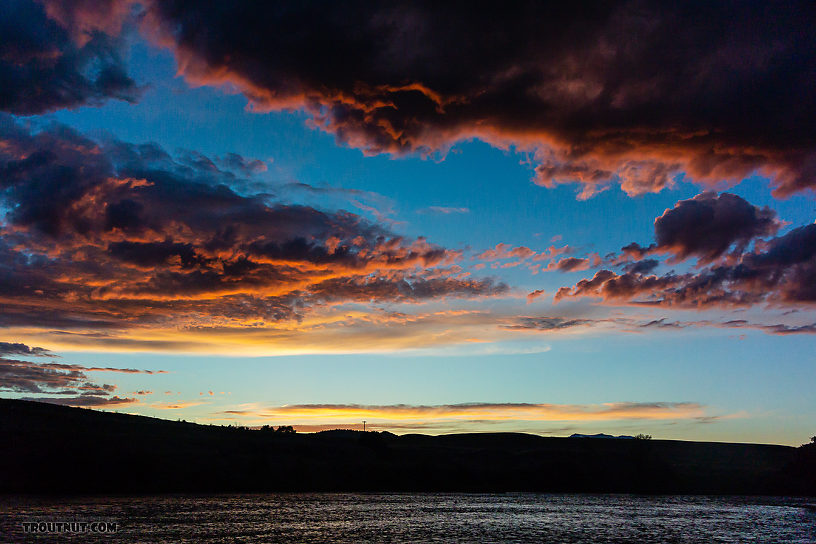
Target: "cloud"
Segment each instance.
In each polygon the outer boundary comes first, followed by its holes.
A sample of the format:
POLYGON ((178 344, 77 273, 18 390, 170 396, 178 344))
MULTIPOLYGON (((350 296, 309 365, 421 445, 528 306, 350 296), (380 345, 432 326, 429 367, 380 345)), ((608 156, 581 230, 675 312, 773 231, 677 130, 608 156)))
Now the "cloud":
MULTIPOLYGON (((3 358, 0 361, 0 389, 6 391, 40 393, 52 390, 66 388, 77 389, 87 384, 87 376, 79 370, 60 371, 29 362, 3 358)), ((104 384, 101 388, 105 389, 104 384)))
POLYGON ((621 256, 608 258, 606 264, 615 263, 622 265, 622 274, 606 269, 600 270, 591 278, 581 280, 573 286, 562 287, 555 293, 554 301, 577 297, 597 297, 608 303, 616 303, 694 308, 749 306, 761 304, 778 305, 812 305, 816 299, 816 224, 800 226, 781 235, 766 239, 778 232, 783 225, 769 208, 757 208, 735 194, 705 192, 691 199, 680 201, 655 220, 655 242, 646 247, 633 243, 623 247, 621 256), (659 276, 653 273, 660 263, 655 259, 644 257, 661 253, 669 254, 668 263, 676 263, 693 257, 697 258, 698 270, 682 273, 671 271, 659 276))
POLYGON ((605 300, 627 300, 645 293, 655 293, 670 289, 683 281, 681 277, 670 275, 664 277, 650 276, 634 273, 627 273, 619 275, 609 270, 600 270, 590 279, 580 280, 574 287, 562 287, 556 293, 554 300, 558 301, 567 297, 595 296, 601 297, 605 300))
MULTIPOLYGON (((426 422, 421 421, 403 422, 390 421, 382 423, 366 422, 365 429, 370 430, 395 432, 399 434, 406 433, 439 434, 475 432, 484 432, 486 428, 491 428, 497 431, 518 432, 543 435, 564 435, 572 433, 581 428, 573 425, 544 426, 539 423, 521 424, 511 421, 506 422, 498 421, 472 420, 438 421, 426 422)), ((332 430, 363 430, 363 423, 335 422, 336 423, 292 425, 297 432, 311 433, 332 430)), ((229 422, 229 418, 204 418, 229 422)))
POLYGON ((493 261, 513 258, 524 259, 536 255, 536 252, 525 246, 514 247, 511 245, 503 243, 499 243, 492 249, 485 250, 474 258, 487 261, 493 261))
POLYGON ((816 323, 812 323, 800 325, 780 324, 782 323, 771 324, 752 323, 746 320, 731 320, 718 325, 725 328, 748 328, 761 330, 769 334, 778 335, 803 334, 816 334, 816 323))
POLYGON ((812 323, 798 324, 788 324, 782 323, 770 324, 753 322, 746 320, 729 320, 725 321, 705 320, 684 321, 672 320, 665 317, 654 319, 640 319, 625 317, 585 318, 576 318, 552 316, 520 316, 503 320, 502 329, 517 331, 549 332, 588 327, 603 327, 609 330, 628 332, 642 332, 641 329, 673 330, 678 331, 690 328, 735 328, 752 329, 775 335, 802 334, 816 334, 816 324, 812 323))
POLYGON ((329 186, 316 186, 300 182, 289 182, 274 188, 284 194, 295 194, 300 197, 312 197, 319 198, 319 204, 323 206, 329 204, 336 207, 344 206, 349 204, 364 212, 368 212, 378 221, 391 224, 395 223, 390 217, 395 214, 396 202, 390 198, 376 192, 329 186))
POLYGON ((6 0, 0 13, 0 79, 3 83, 0 92, 0 110, 20 115, 40 114, 64 108, 99 104, 109 98, 135 102, 141 90, 128 75, 122 59, 120 40, 116 36, 127 13, 120 3, 102 1, 91 4, 87 2, 71 2, 71 8, 61 2, 42 3, 25 0, 6 0), (86 12, 82 23, 72 13, 79 13, 84 8, 86 12))
POLYGON ((757 171, 772 176, 780 196, 814 187, 816 166, 812 127, 801 120, 816 117, 816 99, 812 94, 816 48, 806 28, 814 14, 811 2, 791 2, 771 8, 764 4, 613 2, 587 9, 583 4, 557 7, 528 1, 510 9, 459 3, 391 2, 375 6, 363 2, 277 6, 240 2, 223 5, 177 1, 148 2, 143 29, 155 42, 173 49, 181 74, 194 85, 229 85, 242 91, 256 111, 300 109, 309 113, 313 124, 336 135, 339 141, 370 153, 443 152, 456 142, 476 137, 501 147, 513 145, 534 151, 539 184, 582 183, 585 198, 615 182, 630 194, 659 191, 684 171, 701 183, 735 182, 757 171))
POLYGON ((0 356, 10 355, 44 357, 55 357, 47 350, 40 347, 30 347, 21 343, 0 342, 0 356))
POLYGON ((560 330, 594 324, 595 320, 583 319, 568 319, 560 317, 519 317, 514 319, 514 323, 510 325, 505 325, 504 328, 512 330, 536 330, 543 331, 560 330))
POLYGON ((658 328, 662 329, 666 328, 671 329, 681 329, 691 325, 674 321, 667 321, 666 318, 662 318, 653 320, 643 323, 636 325, 641 328, 658 328))
POLYGON ((550 262, 545 270, 555 270, 563 272, 569 272, 587 270, 590 266, 590 258, 567 257, 556 261, 554 260, 550 262))
POLYGON ((538 254, 533 257, 533 261, 540 261, 551 260, 560 255, 567 255, 575 252, 575 249, 567 245, 561 247, 557 247, 554 245, 550 245, 545 251, 538 254))
POLYGON ((537 404, 529 403, 472 403, 437 405, 411 405, 307 404, 266 407, 249 406, 245 408, 225 411, 220 414, 302 423, 312 422, 316 423, 343 420, 357 421, 361 419, 374 420, 374 424, 386 421, 420 421, 431 422, 456 420, 506 421, 510 420, 531 421, 590 421, 694 419, 706 416, 704 407, 698 403, 684 402, 656 402, 652 403, 618 402, 593 405, 537 404))
POLYGON ((761 208, 752 205, 739 196, 727 193, 704 192, 691 199, 679 201, 672 209, 668 209, 655 220, 655 243, 645 249, 633 243, 624 248, 624 252, 639 258, 650 253, 668 253, 672 255, 672 261, 677 262, 696 256, 701 264, 707 264, 716 260, 732 248, 738 253, 742 253, 753 240, 775 234, 782 225, 776 218, 776 213, 767 207, 761 208))
POLYGON ((623 272, 639 274, 649 274, 660 264, 658 260, 654 259, 645 259, 634 262, 628 262, 623 265, 623 272))
POLYGON ((783 324, 765 325, 763 329, 772 334, 780 335, 797 334, 816 334, 816 323, 812 323, 810 324, 795 326, 783 324))
POLYGON ((509 289, 505 283, 496 283, 490 279, 483 279, 423 278, 419 277, 411 282, 401 279, 396 281, 392 278, 351 277, 347 278, 327 280, 311 287, 311 300, 328 301, 351 301, 366 302, 371 301, 412 302, 444 296, 490 296, 506 293, 509 289))
MULTIPOLYGON (((117 141, 94 141, 60 124, 32 131, 7 116, 0 116, 0 203, 7 212, 0 233, 0 326, 53 328, 68 331, 107 331, 91 340, 100 346, 127 331, 205 326, 257 327, 282 322, 297 323, 314 310, 348 302, 412 303, 449 297, 488 297, 508 293, 507 285, 489 278, 473 278, 456 265, 462 252, 439 247, 422 238, 405 239, 386 227, 345 211, 329 211, 277 200, 267 194, 242 194, 233 187, 246 185, 234 171, 222 169, 215 160, 191 151, 174 158, 155 144, 135 145, 117 141)), ((172 348, 174 340, 153 339, 152 347, 172 348)))
MULTIPOLYGON (((810 127, 799 120, 814 117, 816 102, 810 92, 816 48, 802 27, 813 15, 810 3, 789 3, 769 17, 764 6, 690 5, 667 7, 654 3, 613 2, 589 16, 579 7, 554 10, 531 2, 511 11, 399 2, 373 7, 358 3, 328 6, 291 6, 284 11, 261 5, 211 6, 199 3, 115 0, 95 2, 13 1, 7 5, 0 23, 6 37, 0 51, 0 73, 5 83, 0 99, 0 109, 19 114, 33 114, 115 98, 134 101, 140 92, 122 63, 119 43, 134 5, 141 4, 142 30, 156 42, 173 49, 181 72, 192 84, 237 86, 259 111, 299 108, 311 113, 312 123, 335 134, 339 140, 372 153, 442 152, 458 141, 476 137, 502 147, 513 145, 534 151, 538 183, 549 186, 566 182, 584 183, 583 196, 589 196, 615 182, 630 194, 661 190, 684 171, 702 183, 734 182, 756 171, 772 176, 781 196, 814 186, 815 157, 810 127), (356 20, 355 33, 348 33, 347 20, 356 20), (515 27, 512 39, 499 28, 515 27), (779 96, 786 96, 786 107, 777 107, 779 96), (332 43, 330 48, 314 48, 316 43, 332 43)), ((262 161, 227 156, 217 162, 245 176, 266 168, 262 161)))
POLYGON ((466 207, 454 207, 431 206, 417 210, 417 213, 422 214, 435 214, 442 215, 461 214, 465 214, 470 213, 470 209, 466 207))
POLYGON ((244 176, 249 176, 267 171, 268 168, 265 162, 257 159, 247 159, 235 153, 228 153, 223 157, 216 159, 216 162, 222 167, 226 169, 237 173, 244 176))
POLYGON ((782 323, 770 324, 751 322, 747 320, 731 320, 719 322, 706 320, 682 322, 683 321, 668 321, 665 317, 647 322, 633 322, 629 320, 620 320, 621 323, 630 323, 634 326, 640 328, 683 329, 690 327, 708 327, 731 328, 750 329, 759 330, 768 334, 777 335, 802 334, 816 334, 816 323, 796 324, 784 324, 782 323))
POLYGON ((204 401, 183 401, 179 402, 161 402, 151 403, 149 407, 162 410, 174 410, 187 408, 201 405, 207 403, 204 401))
POLYGON ((301 320, 265 322, 249 313, 245 321, 215 319, 205 314, 189 324, 173 328, 167 325, 143 325, 101 336, 86 333, 65 335, 65 331, 32 331, 26 336, 47 342, 62 349, 120 351, 183 351, 192 353, 242 355, 283 355, 329 353, 392 353, 400 351, 421 350, 456 354, 469 348, 472 355, 491 349, 483 343, 505 340, 511 335, 497 327, 497 317, 488 312, 477 310, 436 309, 448 307, 447 303, 440 304, 407 302, 405 306, 384 308, 392 305, 367 302, 333 301, 304 313, 301 320))
POLYGON ((42 402, 53 404, 77 407, 89 407, 96 408, 113 407, 125 405, 134 404, 139 401, 134 398, 125 398, 117 396, 109 397, 102 397, 87 395, 81 395, 74 397, 23 397, 22 400, 42 402))
POLYGON ((542 289, 538 289, 531 292, 526 296, 527 301, 527 305, 533 302, 536 298, 544 296, 546 293, 546 291, 542 289))
MULTIPOLYGON (((95 383, 87 376, 86 372, 111 372, 152 374, 165 372, 156 371, 102 367, 90 367, 81 365, 49 362, 33 362, 11 359, 0 356, 0 391, 19 393, 58 395, 58 397, 25 397, 25 400, 34 400, 74 406, 104 406, 133 403, 136 399, 111 396, 116 389, 116 385, 95 383)), ((5 351, 0 351, 0 355, 15 354, 54 357, 44 348, 31 348, 23 344, 1 342, 0 346, 4 346, 5 351)), ((137 391, 137 395, 151 394, 151 391, 137 391)))

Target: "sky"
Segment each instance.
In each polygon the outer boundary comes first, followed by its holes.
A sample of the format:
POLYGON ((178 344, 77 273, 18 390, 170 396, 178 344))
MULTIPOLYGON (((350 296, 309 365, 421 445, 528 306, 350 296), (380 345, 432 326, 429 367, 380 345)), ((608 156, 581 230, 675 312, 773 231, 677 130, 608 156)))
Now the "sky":
POLYGON ((602 433, 671 439, 802 444, 816 430, 816 314, 816 205, 816 44, 810 35, 816 9, 808 2, 764 5, 700 2, 520 3, 516 5, 417 2, 280 4, 113 0, 9 0, 0 17, 0 285, 0 395, 15 398, 213 424, 293 426, 301 432, 343 428, 432 433, 514 431, 553 436, 602 433))

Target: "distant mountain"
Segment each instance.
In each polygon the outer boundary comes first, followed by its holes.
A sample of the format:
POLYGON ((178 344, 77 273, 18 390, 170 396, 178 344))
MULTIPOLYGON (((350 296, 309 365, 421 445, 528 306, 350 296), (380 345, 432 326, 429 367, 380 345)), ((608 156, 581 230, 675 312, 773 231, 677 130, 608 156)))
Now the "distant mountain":
POLYGON ((773 445, 715 443, 656 440, 594 440, 582 438, 552 438, 516 433, 459 434, 435 436, 346 431, 303 434, 197 424, 0 398, 0 493, 126 494, 180 492, 345 491, 501 491, 816 495, 816 446, 793 447, 773 445))

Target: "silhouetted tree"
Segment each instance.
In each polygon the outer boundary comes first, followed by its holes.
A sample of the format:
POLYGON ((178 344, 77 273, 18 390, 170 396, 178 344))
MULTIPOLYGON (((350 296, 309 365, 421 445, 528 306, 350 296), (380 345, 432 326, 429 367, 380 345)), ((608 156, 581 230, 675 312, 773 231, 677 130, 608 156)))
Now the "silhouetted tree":
POLYGON ((276 429, 276 433, 291 434, 296 433, 295 429, 291 426, 280 426, 276 429))
POLYGON ((652 436, 651 435, 643 434, 639 434, 634 438, 641 440, 648 440, 652 439, 652 436))

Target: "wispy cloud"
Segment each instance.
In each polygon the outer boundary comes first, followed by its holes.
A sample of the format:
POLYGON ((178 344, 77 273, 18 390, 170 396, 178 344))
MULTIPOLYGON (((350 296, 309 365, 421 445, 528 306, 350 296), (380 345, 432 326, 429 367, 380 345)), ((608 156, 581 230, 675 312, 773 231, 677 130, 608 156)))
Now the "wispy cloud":
MULTIPOLYGON (((137 374, 158 374, 166 371, 139 370, 127 368, 99 367, 40 361, 34 362, 7 358, 0 356, 0 391, 44 395, 35 397, 24 397, 25 399, 74 406, 110 406, 139 402, 134 398, 124 398, 112 395, 118 387, 113 384, 99 384, 91 380, 86 373, 93 372, 137 374)), ((18 343, 0 343, 5 352, 38 357, 55 357, 49 350, 18 343)), ((134 395, 148 395, 151 391, 136 391, 134 395)))
POLYGON ((207 401, 180 401, 174 402, 159 402, 149 403, 148 407, 157 409, 162 410, 181 410, 183 409, 207 404, 207 401))
POLYGON ((420 209, 415 213, 422 214, 450 215, 455 214, 465 214, 470 213, 470 209, 466 207, 454 207, 432 206, 420 209))
POLYGON ((536 255, 536 252, 525 246, 521 246, 515 247, 509 244, 499 243, 493 248, 484 251, 475 256, 476 259, 487 261, 492 261, 515 258, 521 259, 525 259, 536 255))

